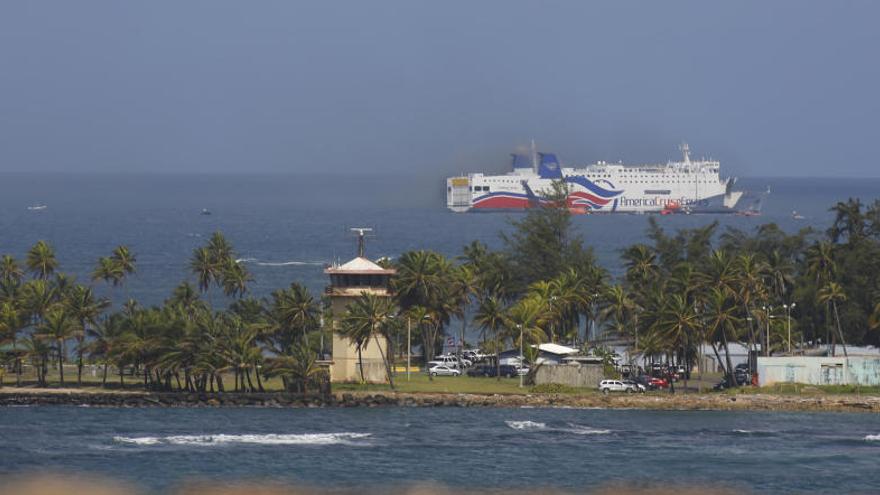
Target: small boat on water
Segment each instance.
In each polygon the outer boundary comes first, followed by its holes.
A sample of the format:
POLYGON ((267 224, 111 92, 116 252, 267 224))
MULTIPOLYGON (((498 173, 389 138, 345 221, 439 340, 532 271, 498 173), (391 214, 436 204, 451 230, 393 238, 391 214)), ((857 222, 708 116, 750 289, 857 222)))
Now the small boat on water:
POLYGON ((45 210, 49 207, 48 206, 44 204, 35 204, 37 205, 32 205, 27 207, 27 210, 32 211, 40 211, 45 210))
POLYGON ((206 216, 212 214, 211 211, 206 208, 203 208, 200 213, 200 215, 206 216))
POLYGON ((804 220, 805 218, 804 216, 800 214, 796 211, 792 211, 791 218, 794 220, 804 220))

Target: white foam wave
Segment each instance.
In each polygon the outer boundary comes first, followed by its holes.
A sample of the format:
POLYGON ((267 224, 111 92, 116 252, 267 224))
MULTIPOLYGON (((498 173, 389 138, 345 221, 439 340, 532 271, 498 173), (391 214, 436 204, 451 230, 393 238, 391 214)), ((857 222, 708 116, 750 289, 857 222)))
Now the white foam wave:
POLYGON ((117 436, 112 439, 116 442, 121 443, 141 445, 155 445, 160 443, 160 439, 156 437, 127 437, 117 436))
POLYGON ((570 429, 566 429, 562 431, 564 431, 580 435, 597 435, 610 434, 612 430, 606 429, 598 429, 580 425, 569 423, 570 429))
POLYGON ((508 427, 517 430, 543 430, 547 428, 545 423, 529 421, 505 421, 508 427))
POLYGON ((880 434, 876 434, 878 435, 867 435, 865 438, 866 441, 880 441, 880 434))
POLYGON ((115 442, 140 445, 176 445, 199 446, 210 446, 232 444, 283 445, 330 445, 339 444, 356 445, 356 440, 368 438, 372 435, 368 433, 360 433, 345 432, 341 433, 275 434, 255 434, 233 435, 224 434, 208 435, 181 435, 161 437, 114 437, 115 442))
POLYGON ((252 263, 260 266, 273 267, 296 266, 324 266, 326 263, 319 261, 285 261, 281 262, 261 261, 255 258, 249 258, 242 258, 236 259, 236 263, 252 263))

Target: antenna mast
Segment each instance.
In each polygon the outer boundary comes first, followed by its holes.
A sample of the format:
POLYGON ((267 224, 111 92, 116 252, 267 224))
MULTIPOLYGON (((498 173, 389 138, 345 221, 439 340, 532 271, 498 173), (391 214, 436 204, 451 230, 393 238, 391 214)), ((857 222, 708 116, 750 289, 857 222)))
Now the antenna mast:
POLYGON ((536 148, 535 141, 533 138, 531 141, 531 149, 530 147, 531 153, 532 167, 534 172, 537 173, 538 171, 537 153, 536 148))
POLYGON ((349 230, 358 234, 358 257, 365 257, 365 237, 367 233, 372 232, 373 228, 359 227, 354 228, 350 228, 349 230))
POLYGON ((690 163, 689 147, 687 143, 686 142, 682 142, 682 143, 679 147, 679 148, 683 155, 683 159, 684 163, 690 163))

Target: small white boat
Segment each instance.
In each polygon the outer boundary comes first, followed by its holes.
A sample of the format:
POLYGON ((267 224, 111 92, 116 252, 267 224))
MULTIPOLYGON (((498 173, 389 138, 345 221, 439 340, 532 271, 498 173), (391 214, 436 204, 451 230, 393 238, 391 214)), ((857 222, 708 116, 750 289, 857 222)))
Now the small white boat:
POLYGON ((792 213, 791 218, 795 220, 801 220, 805 219, 805 217, 797 212, 798 211, 792 211, 792 213))
POLYGON ((210 215, 212 214, 211 211, 206 208, 203 208, 200 213, 202 215, 210 215))
POLYGON ((39 204, 35 205, 27 206, 27 210, 32 211, 40 211, 45 210, 49 207, 48 206, 44 204, 39 204))

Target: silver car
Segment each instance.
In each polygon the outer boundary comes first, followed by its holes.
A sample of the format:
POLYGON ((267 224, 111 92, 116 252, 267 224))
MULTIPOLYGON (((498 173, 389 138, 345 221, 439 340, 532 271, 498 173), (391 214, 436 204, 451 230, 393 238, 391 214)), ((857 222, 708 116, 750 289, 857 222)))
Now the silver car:
POLYGON ((435 365, 429 369, 429 374, 432 376, 458 376, 462 373, 458 370, 445 365, 435 365))

